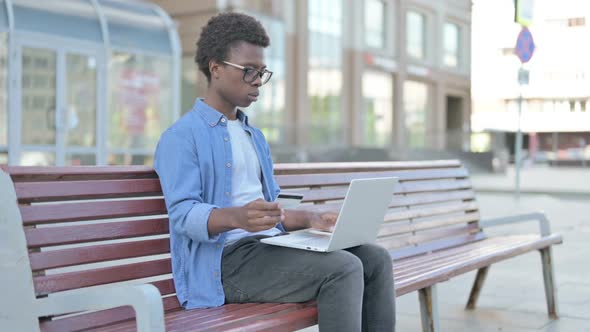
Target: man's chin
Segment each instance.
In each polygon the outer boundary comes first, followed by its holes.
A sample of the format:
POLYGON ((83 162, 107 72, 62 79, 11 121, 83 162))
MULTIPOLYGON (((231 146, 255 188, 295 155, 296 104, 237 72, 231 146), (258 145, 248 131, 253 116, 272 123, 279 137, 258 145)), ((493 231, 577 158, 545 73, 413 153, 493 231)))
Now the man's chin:
POLYGON ((246 108, 250 106, 253 102, 254 101, 248 100, 246 101, 244 101, 239 104, 238 103, 238 107, 246 108))

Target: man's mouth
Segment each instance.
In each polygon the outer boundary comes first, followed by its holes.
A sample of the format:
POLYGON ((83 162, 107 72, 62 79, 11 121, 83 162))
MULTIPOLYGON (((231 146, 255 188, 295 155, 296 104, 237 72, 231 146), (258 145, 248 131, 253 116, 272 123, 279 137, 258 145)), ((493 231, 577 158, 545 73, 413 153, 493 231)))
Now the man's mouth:
POLYGON ((257 101, 259 94, 260 93, 250 93, 252 94, 248 94, 249 99, 252 101, 257 101))

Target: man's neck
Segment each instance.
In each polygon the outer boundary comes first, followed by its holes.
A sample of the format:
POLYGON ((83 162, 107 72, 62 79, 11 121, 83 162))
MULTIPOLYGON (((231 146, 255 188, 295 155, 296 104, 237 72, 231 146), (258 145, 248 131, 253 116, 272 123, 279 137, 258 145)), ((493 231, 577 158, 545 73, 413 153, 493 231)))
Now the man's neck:
POLYGON ((229 120, 237 120, 237 107, 228 103, 228 102, 222 99, 219 95, 212 93, 208 91, 204 98, 204 102, 211 107, 225 115, 229 120))

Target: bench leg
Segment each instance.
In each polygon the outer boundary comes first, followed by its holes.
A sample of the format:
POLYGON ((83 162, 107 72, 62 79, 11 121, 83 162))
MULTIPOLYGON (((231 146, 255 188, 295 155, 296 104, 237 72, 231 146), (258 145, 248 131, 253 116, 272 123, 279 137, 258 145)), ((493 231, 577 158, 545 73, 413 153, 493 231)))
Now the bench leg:
POLYGON ((472 287, 466 307, 467 310, 474 310, 482 287, 487 275, 490 265, 482 268, 478 269, 475 280, 472 287))
POLYGON ((548 313, 551 319, 557 319, 558 315, 556 294, 555 279, 554 274, 552 254, 551 247, 547 247, 549 248, 540 249, 542 264, 544 281, 544 285, 546 297, 548 313))
POLYGON ((436 290, 436 285, 434 285, 429 287, 418 290, 419 296, 420 307, 422 326, 422 332, 439 332, 438 305, 436 290))

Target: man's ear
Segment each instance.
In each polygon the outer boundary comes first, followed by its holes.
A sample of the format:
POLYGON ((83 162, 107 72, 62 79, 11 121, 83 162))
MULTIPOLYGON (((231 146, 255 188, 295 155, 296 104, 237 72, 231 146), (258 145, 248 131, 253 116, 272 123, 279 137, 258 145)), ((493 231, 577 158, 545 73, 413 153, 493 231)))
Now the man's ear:
POLYGON ((220 64, 218 63, 214 60, 210 60, 209 63, 209 68, 211 75, 211 77, 217 79, 219 78, 219 74, 220 64))

